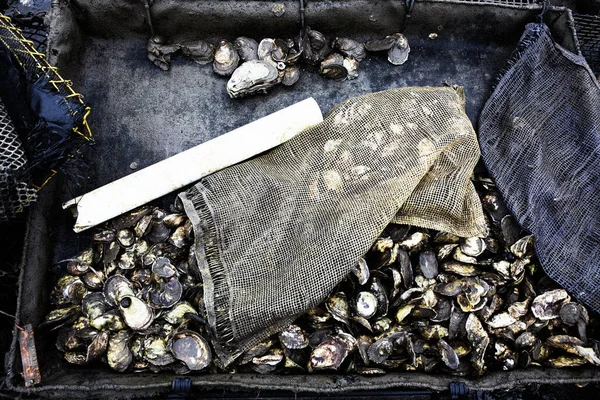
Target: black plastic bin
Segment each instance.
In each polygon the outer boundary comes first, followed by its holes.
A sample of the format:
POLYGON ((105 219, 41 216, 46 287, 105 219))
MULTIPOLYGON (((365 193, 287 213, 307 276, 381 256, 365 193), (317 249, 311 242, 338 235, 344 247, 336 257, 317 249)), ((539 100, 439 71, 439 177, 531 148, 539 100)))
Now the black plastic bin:
MULTIPOLYGON (((225 90, 226 79, 216 76, 209 66, 200 66, 182 58, 175 58, 169 72, 160 71, 146 59, 145 44, 148 34, 143 3, 138 0, 53 0, 48 54, 93 108, 91 122, 97 143, 90 151, 86 184, 78 187, 56 178, 41 194, 40 200, 31 210, 21 273, 18 303, 18 322, 36 327, 49 311, 48 296, 54 278, 49 272, 58 261, 72 256, 89 244, 91 233, 76 234, 72 232, 73 218, 59 208, 62 202, 130 173, 130 164, 135 161, 142 168, 307 97, 315 97, 324 113, 348 97, 400 86, 457 84, 464 86, 467 98, 467 112, 474 124, 491 91, 495 79, 513 50, 526 24, 539 18, 541 6, 523 1, 502 2, 462 1, 417 1, 406 19, 407 6, 401 1, 379 0, 311 1, 306 8, 306 21, 309 26, 330 35, 346 36, 362 40, 399 31, 404 27, 411 46, 409 62, 396 68, 387 62, 384 55, 372 55, 360 64, 360 78, 351 81, 331 82, 312 72, 303 72, 299 82, 291 88, 277 86, 269 95, 231 101, 225 90)), ((507 372, 494 372, 477 379, 418 373, 392 373, 382 376, 319 375, 189 374, 192 388, 200 390, 223 388, 235 390, 285 390, 326 393, 393 388, 415 388, 445 391, 452 382, 460 381, 473 390, 513 389, 532 383, 584 383, 600 381, 600 370, 591 367, 569 370, 532 368, 507 372)), ((299 30, 299 1, 233 0, 155 0, 152 11, 156 31, 173 40, 234 38, 241 35, 257 38, 294 36, 299 30), (285 13, 278 18, 271 10, 276 3, 284 4, 285 13)), ((57 398, 149 396, 170 391, 176 375, 166 373, 119 374, 106 368, 82 368, 67 364, 55 348, 53 335, 39 335, 35 338, 43 381, 38 387, 26 388, 22 379, 18 343, 15 336, 7 362, 8 387, 18 392, 57 398)), ((544 16, 557 41, 570 51, 578 51, 571 11, 553 6, 544 16)))

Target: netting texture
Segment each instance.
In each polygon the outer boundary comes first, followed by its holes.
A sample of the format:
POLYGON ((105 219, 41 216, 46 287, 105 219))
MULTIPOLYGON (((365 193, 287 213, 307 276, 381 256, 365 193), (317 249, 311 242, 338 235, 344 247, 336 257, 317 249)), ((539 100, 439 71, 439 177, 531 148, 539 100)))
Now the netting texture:
POLYGON ((6 16, 12 19, 13 24, 20 29, 24 38, 32 42, 34 47, 39 53, 46 53, 48 28, 43 21, 47 13, 43 12, 22 14, 17 10, 12 10, 12 12, 7 11, 6 16))
POLYGON ((468 236, 480 235, 486 230, 481 206, 470 178, 480 153, 474 130, 464 111, 464 98, 461 89, 432 87, 395 89, 350 99, 334 108, 322 123, 305 131, 272 151, 204 178, 180 197, 194 226, 196 237, 196 256, 204 284, 204 303, 208 321, 213 330, 215 347, 222 362, 227 364, 243 351, 292 322, 300 314, 320 303, 349 272, 386 226, 393 220, 468 236))
POLYGON ((34 187, 38 190, 47 183, 67 161, 71 161, 78 156, 81 149, 94 141, 87 120, 90 110, 84 103, 81 95, 74 91, 71 82, 61 77, 56 68, 50 65, 41 49, 36 49, 36 45, 43 47, 46 39, 40 15, 27 17, 20 22, 29 23, 30 29, 25 34, 6 16, 0 13, 0 82, 0 95, 20 137, 27 157, 27 165, 34 187))
POLYGON ((579 15, 575 14, 573 17, 582 54, 586 59, 590 67, 594 73, 600 76, 600 16, 586 15, 579 15))
POLYGON ((600 312, 600 270, 597 263, 600 258, 600 103, 600 86, 582 55, 569 52, 554 42, 547 27, 539 24, 529 24, 520 42, 528 44, 516 56, 482 111, 479 123, 479 137, 483 159, 503 194, 509 207, 522 226, 535 234, 539 262, 548 275, 595 310, 600 312))
POLYGON ((28 176, 24 173, 26 166, 26 158, 22 145, 8 114, 1 100, 0 101, 0 222, 6 222, 13 219, 26 206, 37 198, 37 191, 26 182, 28 176))

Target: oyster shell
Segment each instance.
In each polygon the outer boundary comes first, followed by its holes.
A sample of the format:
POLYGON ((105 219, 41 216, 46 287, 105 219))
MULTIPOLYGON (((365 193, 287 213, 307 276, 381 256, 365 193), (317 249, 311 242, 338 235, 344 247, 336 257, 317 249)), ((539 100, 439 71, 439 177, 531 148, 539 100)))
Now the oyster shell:
POLYGON ((328 298, 325 304, 327 309, 331 314, 333 318, 348 325, 349 325, 350 309, 346 295, 342 291, 333 295, 328 298))
POLYGON ((331 51, 331 48, 327 39, 323 34, 308 27, 301 33, 302 51, 302 56, 303 60, 312 65, 317 65, 327 57, 331 51))
POLYGON ((153 36, 147 41, 146 50, 147 54, 147 58, 155 65, 161 69, 165 71, 169 70, 170 66, 171 59, 171 55, 179 50, 179 46, 174 44, 170 44, 166 43, 166 39, 160 36, 153 36))
POLYGON ((66 267, 68 272, 72 275, 75 276, 79 276, 84 274, 88 272, 89 270, 90 265, 82 263, 77 260, 73 260, 68 262, 66 267))
POLYGON ((327 78, 339 81, 346 79, 348 74, 348 70, 344 66, 344 60, 343 56, 337 53, 332 53, 320 63, 319 73, 327 78))
POLYGON ((171 353, 168 349, 167 345, 167 341, 165 338, 157 336, 149 336, 144 339, 144 360, 145 360, 155 366, 165 366, 171 364, 175 359, 171 353))
POLYGON ((188 302, 184 301, 179 303, 174 307, 166 313, 162 315, 163 319, 173 325, 178 325, 184 322, 188 317, 189 319, 190 314, 197 315, 198 313, 188 302))
POLYGON ((160 256, 156 258, 152 265, 152 273, 156 274, 159 278, 170 278, 176 275, 176 271, 175 267, 171 264, 171 260, 169 258, 160 256))
POLYGON ((242 62, 244 62, 258 59, 258 43, 253 39, 246 37, 237 37, 233 43, 233 44, 239 55, 242 62))
POLYGON ((347 57, 351 57, 359 62, 363 60, 366 56, 365 46, 361 43, 352 39, 341 37, 343 38, 335 38, 334 43, 334 48, 338 50, 343 56, 347 57))
POLYGON ((438 274, 438 265, 437 260, 435 254, 431 251, 425 251, 420 253, 419 258, 419 266, 424 276, 429 279, 435 278, 438 274))
POLYGON ((400 34, 396 34, 397 37, 392 47, 388 51, 388 60, 391 64, 396 65, 400 65, 404 64, 407 60, 410 52, 410 47, 407 39, 404 35, 400 34))
POLYGON ((347 78, 348 80, 352 80, 358 78, 359 75, 358 70, 359 65, 359 61, 352 57, 345 57, 343 61, 343 65, 344 67, 347 71, 347 78))
POLYGON ((294 65, 288 65, 284 71, 284 74, 281 83, 285 86, 291 86, 295 84, 299 79, 300 75, 300 71, 298 67, 294 65))
POLYGON ((120 300, 118 306, 125 323, 133 330, 143 330, 150 326, 154 319, 154 315, 152 309, 143 301, 133 296, 123 296, 120 300))
POLYGON ((364 43, 364 46, 367 51, 375 52, 384 51, 391 49, 397 39, 396 33, 395 35, 389 35, 383 38, 378 38, 369 40, 364 43))
POLYGON ((194 41, 186 42, 180 44, 180 48, 183 55, 192 59, 196 63, 201 65, 205 65, 213 62, 215 53, 215 47, 211 44, 203 40, 198 40, 194 41))
POLYGON ((295 325, 291 325, 279 333, 279 337, 280 341, 285 348, 292 350, 296 350, 306 348, 309 344, 308 338, 306 334, 299 326, 295 325))
POLYGON ((196 371, 206 368, 210 363, 212 359, 212 354, 209 346, 205 339, 195 332, 187 330, 183 330, 174 334, 170 342, 170 349, 175 359, 177 359, 185 363, 189 370, 196 371))
POLYGON ((377 298, 373 293, 364 291, 359 293, 357 297, 355 306, 357 314, 362 317, 368 319, 374 316, 378 309, 378 302, 377 298))
POLYGON ((326 337, 312 352, 309 359, 308 368, 309 372, 320 370, 338 370, 348 355, 348 345, 341 337, 326 337))
POLYGON ((366 261, 363 257, 360 257, 356 265, 353 270, 354 275, 357 277, 358 281, 359 284, 362 285, 366 284, 370 277, 370 271, 366 261))
POLYGON ((106 300, 111 306, 116 306, 123 297, 128 296, 135 296, 133 284, 123 275, 113 275, 107 279, 104 283, 103 293, 106 300))
POLYGON ((246 96, 260 92, 266 92, 266 90, 274 86, 280 82, 280 78, 279 73, 273 64, 259 60, 252 60, 244 63, 238 68, 233 73, 227 84, 227 92, 231 98, 237 98, 246 96))
POLYGON ((483 326, 479 320, 474 314, 470 314, 467 319, 465 326, 467 337, 473 348, 471 360, 476 372, 480 375, 485 371, 484 355, 490 342, 488 333, 484 330, 483 326))
POLYGON ((402 65, 408 58, 410 50, 407 38, 402 33, 396 33, 380 39, 374 39, 367 41, 364 45, 366 50, 375 52, 388 50, 388 61, 394 65, 402 65))
POLYGON ((102 331, 96 335, 87 349, 86 359, 86 363, 90 363, 100 358, 107 351, 109 340, 109 333, 106 331, 102 331))
POLYGON ((536 297, 533 301, 531 306, 531 310, 534 316, 541 320, 548 320, 558 318, 562 304, 570 301, 570 297, 564 289, 557 289, 555 290, 548 291, 536 297))
POLYGON ((388 337, 383 338, 378 340, 372 344, 370 346, 367 353, 369 361, 380 364, 387 360, 391 355, 393 351, 393 344, 392 340, 388 337))
POLYGON ((119 372, 123 372, 128 369, 132 362, 133 357, 128 345, 130 338, 130 334, 125 331, 120 331, 110 336, 107 347, 107 355, 108 365, 113 369, 119 372))
POLYGON ((482 254, 486 250, 486 246, 485 242, 482 238, 476 237, 469 238, 463 239, 460 241, 460 250, 468 256, 476 257, 482 254))
POLYGON ((440 339, 437 344, 438 351, 442 360, 447 367, 453 370, 455 370, 459 367, 460 361, 458 356, 456 352, 447 342, 442 339, 440 339))
POLYGON ((151 290, 149 294, 149 305, 154 308, 171 308, 180 300, 183 292, 183 288, 178 278, 174 276, 165 281, 160 283, 159 286, 151 290))
POLYGON ((238 53, 230 42, 222 40, 219 44, 215 51, 213 65, 213 69, 216 74, 223 76, 230 76, 235 70, 239 64, 239 57, 238 53))

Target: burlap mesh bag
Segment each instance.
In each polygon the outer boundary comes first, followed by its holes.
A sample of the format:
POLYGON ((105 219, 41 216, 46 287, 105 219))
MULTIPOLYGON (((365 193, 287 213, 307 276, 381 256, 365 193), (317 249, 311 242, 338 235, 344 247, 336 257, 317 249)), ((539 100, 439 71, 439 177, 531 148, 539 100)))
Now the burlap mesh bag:
POLYGON ((600 271, 598 265, 600 251, 600 85, 581 54, 574 54, 554 42, 547 26, 540 24, 528 24, 509 67, 480 115, 479 131, 483 160, 493 176, 499 189, 505 194, 506 203, 522 226, 535 235, 537 254, 544 272, 596 311, 600 311, 600 271))
POLYGON ((306 130, 292 140, 265 154, 206 177, 180 197, 194 226, 196 237, 196 257, 204 282, 204 300, 207 318, 215 336, 214 344, 221 361, 226 365, 243 351, 292 322, 298 315, 321 302, 336 285, 350 272, 359 257, 365 253, 387 224, 393 221, 453 232, 462 236, 474 236, 483 233, 485 225, 480 203, 469 178, 480 154, 474 131, 464 111, 464 99, 461 89, 425 87, 396 89, 350 99, 333 109, 321 124, 306 130))

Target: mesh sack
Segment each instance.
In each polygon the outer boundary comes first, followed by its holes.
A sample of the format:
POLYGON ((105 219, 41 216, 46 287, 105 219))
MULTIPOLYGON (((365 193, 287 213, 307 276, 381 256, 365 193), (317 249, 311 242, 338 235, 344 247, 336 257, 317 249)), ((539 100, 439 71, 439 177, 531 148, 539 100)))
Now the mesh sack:
POLYGON ((26 173, 26 157, 19 137, 2 101, 0 99, 0 222, 6 222, 14 218, 26 206, 37 198, 37 190, 30 186, 28 177, 26 173))
POLYGON ((581 54, 573 54, 554 42, 548 28, 541 24, 528 24, 517 51, 481 114, 479 124, 479 136, 483 160, 493 176, 509 207, 523 227, 533 233, 536 239, 536 248, 541 265, 549 276, 595 310, 600 312, 600 275, 598 267, 600 256, 600 132, 600 86, 581 54))
POLYGON ((393 221, 453 232, 462 236, 474 236, 484 233, 485 224, 481 206, 470 178, 480 153, 475 133, 464 111, 464 98, 461 90, 447 88, 403 88, 352 98, 333 109, 324 121, 268 153, 208 176, 180 196, 196 234, 195 253, 204 284, 204 307, 213 336, 213 344, 222 363, 226 365, 242 352, 289 324, 300 314, 320 303, 349 272, 389 223, 393 221))

